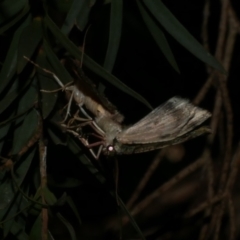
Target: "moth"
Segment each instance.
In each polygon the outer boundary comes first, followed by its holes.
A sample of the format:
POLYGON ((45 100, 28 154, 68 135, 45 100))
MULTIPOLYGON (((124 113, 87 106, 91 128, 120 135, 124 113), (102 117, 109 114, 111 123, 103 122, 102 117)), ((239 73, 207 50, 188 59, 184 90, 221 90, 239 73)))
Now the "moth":
POLYGON ((99 117, 95 119, 96 123, 102 128, 105 133, 105 140, 103 143, 103 152, 105 155, 120 154, 131 154, 145 152, 166 147, 172 145, 178 144, 206 133, 210 133, 212 131, 207 127, 199 127, 204 121, 208 119, 211 115, 208 111, 193 105, 186 99, 178 97, 173 97, 155 109, 142 119, 130 127, 124 128, 122 125, 103 117, 99 117))
POLYGON ((70 98, 68 104, 67 113, 61 124, 62 128, 80 140, 90 151, 97 160, 102 152, 106 155, 123 154, 131 154, 145 152, 154 150, 177 144, 199 136, 212 131, 207 127, 199 127, 204 121, 208 119, 211 115, 208 111, 193 105, 186 99, 178 97, 173 97, 155 109, 142 119, 136 123, 129 127, 125 127, 122 123, 124 118, 117 110, 115 106, 106 98, 98 93, 91 81, 80 69, 77 70, 78 63, 74 60, 70 59, 64 63, 65 67, 70 71, 74 81, 64 86, 59 78, 53 73, 39 66, 26 57, 24 58, 39 68, 52 75, 57 82, 70 98), (87 136, 80 134, 86 125, 90 125, 94 132, 92 135, 96 136, 99 140, 90 144, 87 136), (79 110, 75 115, 71 111, 72 102, 75 102, 85 119, 79 115, 79 110), (99 146, 97 153, 91 148, 99 146), (65 123, 69 117, 72 117, 67 124, 65 123), (77 120, 78 124, 74 124, 77 120), (90 112, 92 116, 87 113, 90 112))

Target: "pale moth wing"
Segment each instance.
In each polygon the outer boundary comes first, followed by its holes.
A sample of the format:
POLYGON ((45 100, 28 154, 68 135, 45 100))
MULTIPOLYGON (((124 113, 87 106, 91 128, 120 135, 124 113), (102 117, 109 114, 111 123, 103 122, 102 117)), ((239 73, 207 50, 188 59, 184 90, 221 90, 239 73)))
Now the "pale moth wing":
POLYGON ((146 152, 154 150, 159 149, 184 142, 202 135, 207 133, 211 133, 211 130, 207 127, 204 126, 202 127, 195 129, 197 130, 191 131, 185 134, 170 141, 160 142, 144 144, 131 144, 133 145, 126 144, 122 144, 119 142, 115 142, 115 143, 114 147, 116 152, 119 154, 130 154, 146 152))
MULTIPOLYGON (((177 139, 191 131, 211 116, 211 114, 206 110, 200 108, 192 104, 186 99, 181 98, 177 97, 173 97, 155 109, 150 113, 138 122, 132 126, 124 130, 116 136, 116 140, 121 144, 146 144, 159 143, 156 145, 161 145, 161 142, 167 142, 177 139)), ((178 142, 182 142, 186 140, 182 140, 178 142)))

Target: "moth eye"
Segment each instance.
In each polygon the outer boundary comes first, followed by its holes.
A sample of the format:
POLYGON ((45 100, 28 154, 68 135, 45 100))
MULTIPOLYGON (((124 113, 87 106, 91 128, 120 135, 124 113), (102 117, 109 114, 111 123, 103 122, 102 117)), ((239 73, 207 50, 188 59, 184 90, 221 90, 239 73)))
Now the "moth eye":
POLYGON ((108 147, 108 151, 110 152, 114 151, 114 147, 111 145, 109 146, 108 147))

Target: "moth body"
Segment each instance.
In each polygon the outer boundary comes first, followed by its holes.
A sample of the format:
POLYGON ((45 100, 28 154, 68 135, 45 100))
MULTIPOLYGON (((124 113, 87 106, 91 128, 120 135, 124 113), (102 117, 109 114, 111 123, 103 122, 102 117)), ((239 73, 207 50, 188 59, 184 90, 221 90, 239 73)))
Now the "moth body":
POLYGON ((118 154, 129 154, 150 151, 157 149, 166 147, 170 145, 174 145, 183 142, 201 135, 205 133, 209 133, 210 129, 206 127, 199 127, 203 122, 211 116, 211 115, 208 111, 195 106, 188 101, 188 100, 177 97, 173 97, 155 109, 137 123, 125 129, 118 123, 106 117, 96 118, 96 123, 102 128, 105 133, 104 152, 105 154, 109 154, 110 149, 118 154))

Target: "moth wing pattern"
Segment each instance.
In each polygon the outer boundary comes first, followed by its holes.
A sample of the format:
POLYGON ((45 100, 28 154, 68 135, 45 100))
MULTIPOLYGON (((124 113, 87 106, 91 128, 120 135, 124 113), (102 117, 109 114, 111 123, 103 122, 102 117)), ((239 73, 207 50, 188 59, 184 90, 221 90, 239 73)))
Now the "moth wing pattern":
POLYGON ((205 126, 202 126, 193 131, 191 131, 170 141, 158 142, 154 143, 142 144, 131 144, 133 145, 126 144, 122 144, 118 142, 115 148, 117 150, 118 154, 132 154, 146 152, 154 150, 159 149, 166 147, 184 142, 202 135, 204 134, 211 133, 211 129, 205 126))
POLYGON ((178 97, 173 97, 155 109, 142 119, 138 122, 132 126, 122 131, 116 138, 117 141, 123 144, 144 144, 162 142, 170 141, 187 133, 192 130, 203 122, 211 116, 211 115, 208 111, 195 106, 186 99, 178 97))

